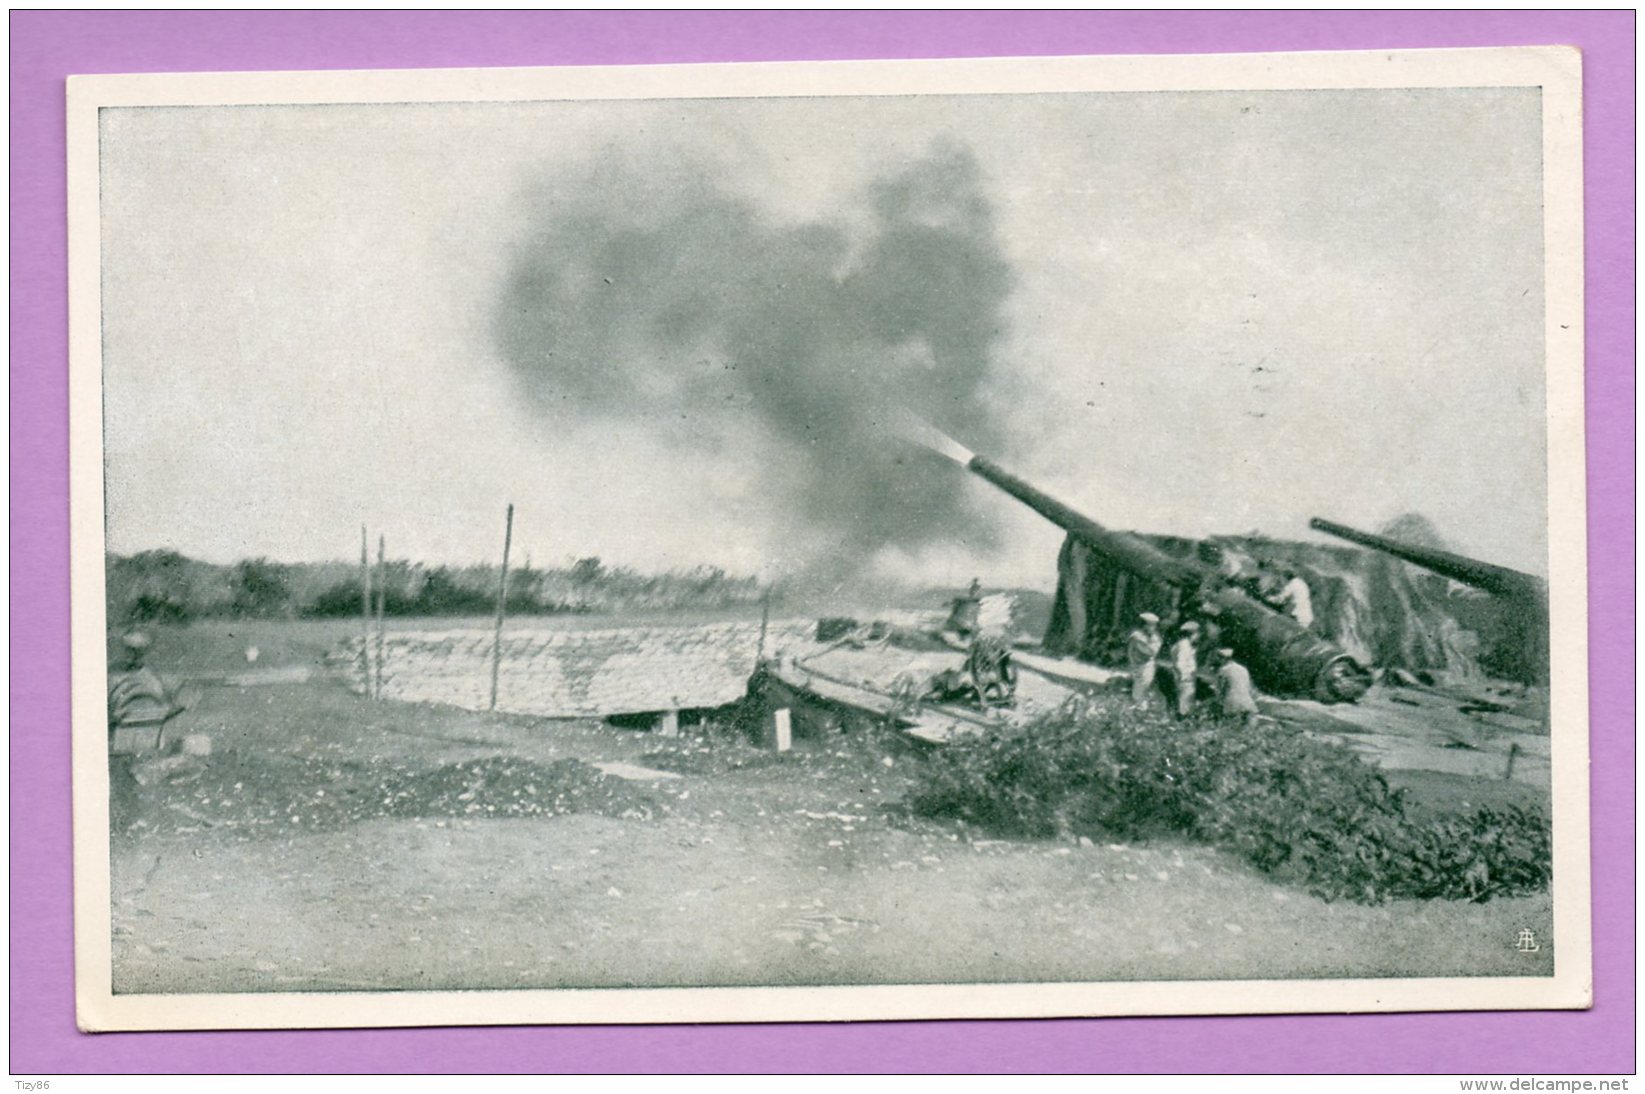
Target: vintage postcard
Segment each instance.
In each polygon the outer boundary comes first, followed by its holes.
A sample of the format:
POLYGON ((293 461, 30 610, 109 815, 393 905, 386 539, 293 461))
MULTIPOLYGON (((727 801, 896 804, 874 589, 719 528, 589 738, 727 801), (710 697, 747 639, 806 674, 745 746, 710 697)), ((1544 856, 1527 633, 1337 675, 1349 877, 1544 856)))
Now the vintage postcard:
POLYGON ((1579 54, 1551 47, 1442 51, 501 70, 86 76, 69 82, 76 943, 79 1022, 89 1030, 525 1023, 704 1022, 1587 1007, 1590 1002, 1579 54))

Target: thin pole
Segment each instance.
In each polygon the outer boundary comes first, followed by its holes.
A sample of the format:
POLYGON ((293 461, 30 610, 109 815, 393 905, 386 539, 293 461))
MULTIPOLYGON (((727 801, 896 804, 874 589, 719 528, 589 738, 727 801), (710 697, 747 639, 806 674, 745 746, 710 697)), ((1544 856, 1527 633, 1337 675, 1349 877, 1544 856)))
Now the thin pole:
POLYGON ((371 579, 369 561, 367 529, 363 524, 361 530, 361 577, 362 635, 362 661, 364 693, 369 698, 374 697, 374 688, 371 658, 371 579))
POLYGON ((762 596, 762 611, 758 642, 757 661, 764 661, 766 644, 770 610, 771 590, 768 584, 762 596))
POLYGON ((386 574, 386 537, 380 533, 379 539, 377 563, 376 641, 376 697, 381 698, 386 665, 385 654, 386 574))
POLYGON ((508 569, 508 561, 511 542, 514 507, 510 502, 506 508, 505 527, 505 538, 499 583, 490 694, 490 709, 494 710, 497 704, 501 649, 501 641, 506 609, 508 569))

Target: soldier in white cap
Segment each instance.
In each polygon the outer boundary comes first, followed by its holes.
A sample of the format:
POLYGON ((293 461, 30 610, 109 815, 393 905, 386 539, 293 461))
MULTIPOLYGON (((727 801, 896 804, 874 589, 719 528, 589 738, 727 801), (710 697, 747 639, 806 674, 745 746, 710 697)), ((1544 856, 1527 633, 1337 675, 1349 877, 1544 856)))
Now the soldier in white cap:
POLYGON ((1138 616, 1142 625, 1130 633, 1127 642, 1127 662, 1132 675, 1132 701, 1138 704, 1146 704, 1153 689, 1157 667, 1157 659, 1163 642, 1159 627, 1159 617, 1151 612, 1143 612, 1138 616))
POLYGON ((1234 650, 1225 647, 1217 650, 1216 687, 1220 714, 1225 718, 1238 719, 1249 728, 1256 720, 1259 714, 1249 673, 1245 666, 1234 660, 1234 650))
POLYGON ((1190 620, 1180 626, 1177 638, 1171 647, 1170 658, 1175 682, 1176 696, 1176 711, 1179 717, 1186 717, 1191 711, 1195 696, 1198 659, 1195 645, 1200 629, 1198 622, 1190 620))

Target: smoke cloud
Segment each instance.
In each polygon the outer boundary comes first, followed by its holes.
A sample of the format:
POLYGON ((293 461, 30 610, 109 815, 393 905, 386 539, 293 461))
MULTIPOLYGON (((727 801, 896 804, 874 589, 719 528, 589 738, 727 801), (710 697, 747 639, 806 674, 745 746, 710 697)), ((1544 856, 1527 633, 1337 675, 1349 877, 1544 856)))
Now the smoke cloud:
POLYGON ((999 247, 979 165, 967 148, 948 142, 849 196, 829 220, 786 221, 716 181, 705 167, 677 159, 641 165, 612 158, 579 175, 551 180, 536 194, 496 318, 498 345, 525 392, 542 413, 646 422, 674 444, 765 453, 755 476, 761 509, 817 546, 836 567, 859 565, 885 546, 911 551, 939 542, 992 545, 996 531, 971 505, 954 469, 897 438, 898 422, 910 410, 988 452, 1000 447, 988 390, 1014 276, 999 247))

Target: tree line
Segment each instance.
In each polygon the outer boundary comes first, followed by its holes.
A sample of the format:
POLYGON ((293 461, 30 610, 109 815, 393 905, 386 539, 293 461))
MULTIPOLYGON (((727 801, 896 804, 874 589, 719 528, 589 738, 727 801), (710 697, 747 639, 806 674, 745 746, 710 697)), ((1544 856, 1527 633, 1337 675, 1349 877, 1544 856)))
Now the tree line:
MULTIPOLYGON (((332 618, 356 615, 361 611, 360 565, 345 562, 282 563, 263 558, 244 559, 229 565, 211 564, 164 549, 107 557, 106 603, 111 624, 184 623, 197 618, 332 618)), ((599 613, 644 610, 714 610, 756 603, 765 591, 755 578, 730 575, 715 566, 648 574, 588 557, 556 568, 511 567, 508 579, 508 609, 511 614, 599 613)), ((483 614, 495 611, 499 572, 497 565, 431 566, 406 560, 388 560, 381 574, 384 613, 393 616, 442 616, 483 614)), ((380 577, 373 566, 373 610, 380 577)))

